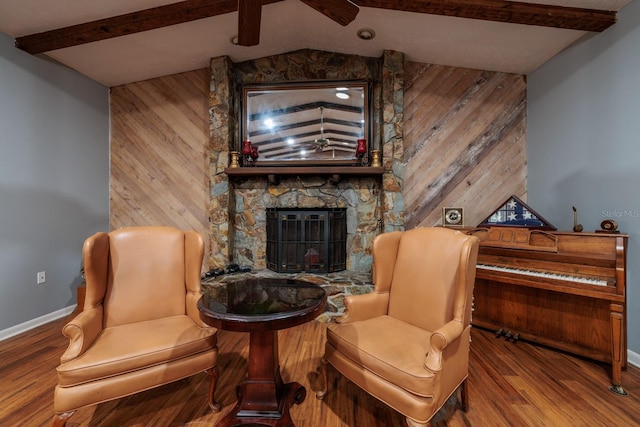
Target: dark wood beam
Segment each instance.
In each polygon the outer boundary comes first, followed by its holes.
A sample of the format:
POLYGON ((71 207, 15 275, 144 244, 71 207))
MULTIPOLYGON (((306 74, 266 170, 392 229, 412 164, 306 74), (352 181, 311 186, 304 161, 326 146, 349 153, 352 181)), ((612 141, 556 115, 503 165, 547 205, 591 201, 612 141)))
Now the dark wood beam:
POLYGON ((242 46, 251 46, 258 45, 260 36, 262 0, 238 0, 238 44, 242 46))
MULTIPOLYGON (((102 40, 170 26, 238 11, 238 0, 187 0, 180 2, 143 10, 112 17, 17 38, 15 43, 17 48, 32 54, 36 54, 102 40)), ((263 0, 262 4, 269 4, 278 2, 283 0, 263 0)))
POLYGON ((410 0, 406 1, 390 0, 353 0, 358 6, 456 17, 510 23, 550 27, 595 32, 602 32, 616 22, 616 11, 609 11, 528 3, 500 0, 440 0, 426 1, 410 0))
MULTIPOLYGON (((430 1, 406 0, 353 0, 359 6, 465 18, 597 32, 603 31, 616 22, 616 12, 581 8, 566 7, 501 0, 436 0, 430 1)), ((237 11, 238 0, 187 0, 180 2, 103 19, 17 38, 15 46, 31 54, 35 54, 155 29, 220 15, 237 11)), ((263 5, 279 2, 283 0, 262 0, 263 5)))

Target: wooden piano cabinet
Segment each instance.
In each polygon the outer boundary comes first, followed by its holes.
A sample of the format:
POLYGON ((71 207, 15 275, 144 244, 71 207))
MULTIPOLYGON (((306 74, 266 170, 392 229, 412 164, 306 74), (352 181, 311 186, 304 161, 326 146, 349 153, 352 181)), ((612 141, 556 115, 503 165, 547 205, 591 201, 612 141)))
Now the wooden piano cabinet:
POLYGON ((611 365, 612 391, 622 395, 626 394, 621 385, 621 370, 626 367, 626 259, 628 235, 613 233, 580 233, 532 230, 518 227, 513 229, 492 227, 466 230, 480 238, 480 244, 474 294, 474 309, 472 322, 475 326, 518 334, 519 338, 606 363, 611 365))
POLYGON ((521 339, 547 346, 612 365, 613 392, 624 394, 621 384, 621 369, 626 366, 625 312, 623 304, 613 303, 608 300, 564 293, 543 289, 497 282, 477 278, 474 291, 474 308, 472 322, 474 326, 494 330, 501 329, 519 334, 521 339))

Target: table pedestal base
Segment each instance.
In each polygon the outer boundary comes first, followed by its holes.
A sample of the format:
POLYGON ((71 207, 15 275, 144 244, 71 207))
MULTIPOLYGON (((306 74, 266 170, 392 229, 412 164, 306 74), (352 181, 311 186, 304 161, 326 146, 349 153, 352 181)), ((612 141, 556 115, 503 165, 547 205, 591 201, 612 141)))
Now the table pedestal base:
POLYGON ((303 402, 306 396, 306 389, 300 384, 296 382, 284 384, 281 377, 278 360, 278 331, 251 331, 250 336, 247 380, 237 386, 236 391, 238 402, 235 406, 217 425, 221 427, 250 426, 294 427, 289 413, 289 409, 293 403, 299 404, 303 402))
POLYGON ((277 410, 264 411, 252 410, 248 409, 244 398, 246 395, 245 391, 247 387, 251 388, 251 384, 245 382, 237 386, 236 392, 238 396, 238 402, 232 410, 221 420, 217 424, 218 427, 231 427, 247 425, 249 426, 290 427, 295 427, 288 412, 292 404, 300 404, 306 399, 306 391, 305 387, 296 382, 286 384, 282 385, 282 394, 279 399, 277 410))

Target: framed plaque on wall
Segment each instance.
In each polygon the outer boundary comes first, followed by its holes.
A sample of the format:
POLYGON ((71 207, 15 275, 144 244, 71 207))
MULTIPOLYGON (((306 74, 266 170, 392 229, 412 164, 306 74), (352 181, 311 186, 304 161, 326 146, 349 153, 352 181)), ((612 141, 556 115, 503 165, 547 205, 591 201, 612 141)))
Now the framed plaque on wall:
POLYGON ((464 212, 463 208, 459 207, 444 207, 443 210, 442 224, 446 227, 464 227, 464 212))

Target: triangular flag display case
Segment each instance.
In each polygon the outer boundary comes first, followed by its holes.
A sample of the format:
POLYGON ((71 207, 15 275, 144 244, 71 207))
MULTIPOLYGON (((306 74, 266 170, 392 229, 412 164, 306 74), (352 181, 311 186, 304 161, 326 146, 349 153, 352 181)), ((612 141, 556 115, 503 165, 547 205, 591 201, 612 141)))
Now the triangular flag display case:
POLYGON ((478 225, 478 227, 504 226, 523 227, 544 230, 557 230, 557 228, 551 224, 522 201, 513 194, 503 203, 489 216, 478 225))

